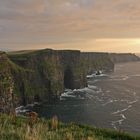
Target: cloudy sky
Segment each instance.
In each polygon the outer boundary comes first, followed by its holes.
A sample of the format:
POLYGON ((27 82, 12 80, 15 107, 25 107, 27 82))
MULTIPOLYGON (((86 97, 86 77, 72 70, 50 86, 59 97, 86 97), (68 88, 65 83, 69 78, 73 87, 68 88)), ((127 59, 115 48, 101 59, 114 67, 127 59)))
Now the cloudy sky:
POLYGON ((121 52, 140 52, 140 0, 0 0, 0 50, 18 50, 47 48, 60 49, 79 49, 83 51, 98 51, 121 52))

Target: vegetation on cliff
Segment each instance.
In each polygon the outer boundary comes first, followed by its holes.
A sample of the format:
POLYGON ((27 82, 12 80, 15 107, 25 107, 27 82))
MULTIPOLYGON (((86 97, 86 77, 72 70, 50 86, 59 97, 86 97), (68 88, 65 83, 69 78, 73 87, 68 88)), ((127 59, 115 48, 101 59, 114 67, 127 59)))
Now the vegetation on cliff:
POLYGON ((58 121, 59 120, 55 117, 51 120, 49 120, 39 119, 35 121, 28 118, 18 118, 0 114, 0 140, 140 140, 140 137, 131 135, 128 134, 120 131, 115 131, 103 129, 99 129, 87 126, 75 124, 73 123, 68 124, 64 124, 58 121))
POLYGON ((14 96, 13 92, 14 88, 14 82, 12 72, 13 64, 7 57, 5 53, 1 52, 0 53, 0 112, 9 113, 13 110, 14 110, 14 96))
POLYGON ((30 82, 28 78, 28 76, 32 74, 31 70, 25 69, 19 66, 14 63, 8 58, 6 53, 2 52, 0 52, 0 110, 1 112, 10 113, 12 109, 13 108, 17 105, 19 104, 23 104, 24 99, 26 95, 24 94, 26 93, 30 93, 29 90, 27 90, 25 89, 29 89, 29 86, 28 86, 30 82), (27 88, 23 89, 23 86, 27 88), (24 90, 26 90, 26 91, 25 93, 24 90))

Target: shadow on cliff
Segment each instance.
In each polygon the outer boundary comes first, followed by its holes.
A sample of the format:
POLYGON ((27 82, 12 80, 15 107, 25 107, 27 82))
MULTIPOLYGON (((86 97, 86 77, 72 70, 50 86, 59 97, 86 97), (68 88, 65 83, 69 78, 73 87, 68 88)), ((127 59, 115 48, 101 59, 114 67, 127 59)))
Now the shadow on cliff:
POLYGON ((74 89, 74 77, 72 69, 68 66, 64 72, 64 87, 67 89, 74 89))

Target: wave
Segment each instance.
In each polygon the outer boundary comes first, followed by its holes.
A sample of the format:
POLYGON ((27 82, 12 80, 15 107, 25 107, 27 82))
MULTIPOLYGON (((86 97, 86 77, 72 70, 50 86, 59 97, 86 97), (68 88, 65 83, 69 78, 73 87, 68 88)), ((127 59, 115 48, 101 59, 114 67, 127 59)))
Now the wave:
POLYGON ((108 90, 107 89, 106 93, 110 93, 112 91, 108 90))
POLYGON ((110 76, 110 79, 107 80, 111 81, 125 81, 130 78, 129 76, 125 75, 123 76, 110 76))
POLYGON ((31 111, 34 106, 40 105, 40 103, 36 102, 32 103, 34 104, 28 104, 25 106, 20 106, 15 109, 16 115, 19 116, 24 116, 26 112, 30 112, 31 111), (31 107, 31 110, 30 109, 31 107))
POLYGON ((109 100, 109 101, 101 105, 105 106, 109 104, 114 102, 114 100, 109 100))
POLYGON ((19 106, 21 107, 17 107, 15 110, 16 114, 16 116, 20 116, 25 113, 31 110, 28 109, 24 106, 19 106))
POLYGON ((123 119, 127 119, 126 118, 124 114, 120 114, 120 115, 123 119))
POLYGON ((109 75, 105 74, 104 74, 102 70, 101 70, 97 71, 94 73, 90 75, 85 76, 90 79, 90 78, 101 77, 105 77, 109 75), (99 72, 99 74, 97 73, 99 72))
POLYGON ((128 109, 132 107, 132 105, 129 105, 128 107, 121 110, 117 110, 117 111, 112 113, 112 115, 124 112, 128 110, 128 109))
POLYGON ((89 85, 88 86, 89 89, 93 89, 93 90, 97 89, 97 86, 89 85))
POLYGON ((123 114, 118 115, 122 118, 121 119, 114 121, 111 122, 111 124, 113 127, 113 128, 117 130, 117 125, 116 127, 117 124, 122 125, 123 121, 127 119, 125 115, 123 114))
POLYGON ((65 92, 61 94, 60 98, 61 102, 63 100, 70 99, 70 98, 83 100, 86 99, 90 99, 94 98, 95 94, 97 93, 101 93, 102 91, 102 89, 97 87, 98 86, 88 85, 89 86, 81 89, 75 89, 73 90, 69 89, 65 89, 65 92))
POLYGON ((77 96, 73 95, 72 96, 73 92, 63 92, 65 93, 61 94, 61 97, 68 97, 75 98, 77 96))
POLYGON ((132 104, 133 104, 139 101, 137 100, 135 100, 127 103, 132 104))

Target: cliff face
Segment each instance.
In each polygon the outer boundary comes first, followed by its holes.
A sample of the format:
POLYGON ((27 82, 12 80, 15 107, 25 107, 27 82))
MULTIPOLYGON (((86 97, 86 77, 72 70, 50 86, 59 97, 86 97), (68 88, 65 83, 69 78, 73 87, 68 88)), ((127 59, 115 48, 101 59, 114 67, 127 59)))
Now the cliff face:
POLYGON ((12 77, 10 70, 10 65, 8 61, 8 58, 7 58, 5 53, 1 52, 0 53, 0 110, 1 112, 10 113, 10 109, 13 105, 12 98, 13 100, 12 96, 13 96, 12 90, 13 86, 12 83, 12 79, 11 75, 12 77))
POLYGON ((112 61, 112 62, 117 63, 129 62, 134 61, 140 61, 140 58, 134 54, 130 53, 121 53, 123 54, 119 53, 121 54, 113 53, 109 55, 111 56, 110 57, 112 61))
POLYGON ((30 103, 34 101, 51 100, 58 97, 64 90, 65 88, 70 89, 75 89, 82 88, 87 86, 87 80, 86 78, 87 74, 92 74, 94 71, 99 70, 112 71, 114 68, 114 63, 123 62, 134 61, 138 61, 140 57, 138 57, 133 54, 119 54, 97 53, 81 53, 80 51, 68 50, 57 51, 49 49, 34 51, 27 51, 11 53, 7 55, 6 53, 0 52, 0 110, 6 112, 10 112, 9 108, 13 108, 16 104, 24 104, 30 103))
MULTIPOLYGON (((105 53, 82 53, 79 51, 57 51, 49 49, 44 50, 34 51, 33 51, 18 53, 9 54, 8 57, 5 53, 4 55, 6 59, 6 66, 3 66, 3 71, 1 68, 0 71, 4 75, 5 75, 4 71, 6 70, 8 74, 11 78, 14 86, 13 87, 14 98, 15 104, 21 103, 19 104, 26 104, 35 101, 43 100, 43 99, 47 100, 51 99, 51 100, 59 96, 64 90, 66 88, 72 89, 86 87, 87 83, 86 75, 92 73, 93 71, 101 69, 106 70, 113 70, 114 66, 114 65, 110 59, 109 54, 105 53)), ((0 63, 0 67, 2 67, 2 63, 0 63)), ((1 93, 3 93, 2 90, 1 93)))
POLYGON ((112 71, 114 68, 114 64, 110 58, 110 57, 109 53, 100 53, 89 52, 85 53, 81 53, 81 56, 82 60, 80 60, 84 62, 84 67, 85 67, 88 74, 92 74, 94 71, 99 70, 103 70, 109 72, 107 71, 112 71))
POLYGON ((20 86, 16 86, 19 84, 17 84, 19 80, 16 79, 20 79, 22 81, 21 75, 22 76, 24 72, 20 67, 16 65, 11 61, 9 59, 6 54, 7 53, 1 52, 0 53, 0 112, 9 113, 10 113, 14 111, 14 106, 19 100, 21 96, 21 93, 20 86), (16 90, 18 94, 14 94, 15 92, 16 90))
POLYGON ((21 91, 23 91, 24 97, 24 104, 31 102, 34 100, 36 101, 44 99, 50 99, 51 97, 59 95, 63 90, 63 82, 62 77, 63 79, 62 71, 62 67, 60 63, 58 53, 54 51, 50 50, 45 50, 41 51, 38 51, 27 53, 10 55, 10 59, 18 65, 23 68, 27 70, 28 70, 27 77, 22 83, 19 80, 21 91))

